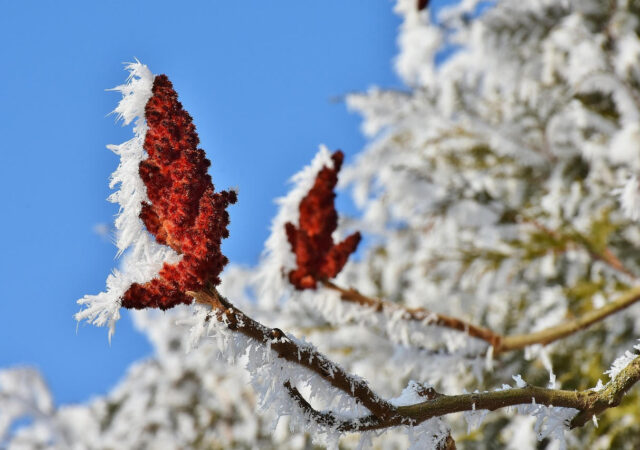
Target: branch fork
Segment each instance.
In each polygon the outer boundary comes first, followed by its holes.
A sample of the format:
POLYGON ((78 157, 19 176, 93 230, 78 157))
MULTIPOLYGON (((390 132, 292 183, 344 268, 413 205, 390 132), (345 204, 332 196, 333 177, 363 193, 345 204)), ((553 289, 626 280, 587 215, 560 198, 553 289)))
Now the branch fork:
MULTIPOLYGON (((334 429, 339 432, 357 432, 383 429, 404 425, 415 425, 435 417, 439 417, 458 412, 482 410, 492 411, 506 407, 530 404, 576 409, 577 413, 570 422, 570 429, 582 426, 594 416, 619 405, 626 392, 640 380, 640 356, 636 357, 630 364, 600 390, 571 391, 544 388, 528 385, 524 387, 477 393, 454 395, 447 395, 437 392, 433 387, 425 387, 417 392, 425 401, 405 406, 396 406, 376 394, 363 379, 352 376, 312 347, 300 345, 279 329, 266 327, 253 319, 234 306, 210 284, 204 291, 188 292, 198 303, 208 305, 212 310, 208 318, 214 318, 226 324, 229 329, 268 345, 279 357, 312 371, 326 382, 350 396, 372 413, 355 419, 343 419, 332 412, 315 410, 289 379, 282 382, 293 402, 317 423, 334 429)), ((448 445, 454 445, 452 439, 447 439, 448 445)), ((640 288, 636 288, 635 295, 640 295, 640 288)))

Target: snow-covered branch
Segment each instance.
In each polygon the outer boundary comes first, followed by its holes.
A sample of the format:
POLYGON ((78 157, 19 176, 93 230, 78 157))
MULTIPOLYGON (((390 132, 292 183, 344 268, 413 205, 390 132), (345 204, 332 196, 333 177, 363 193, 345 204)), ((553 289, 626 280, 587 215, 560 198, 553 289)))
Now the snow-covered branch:
POLYGON ((279 329, 266 327, 249 317, 211 287, 208 291, 190 292, 198 302, 210 306, 213 312, 206 319, 214 318, 221 322, 233 332, 240 333, 270 348, 281 358, 310 370, 319 376, 326 382, 351 396, 371 411, 370 415, 349 419, 341 419, 333 413, 314 409, 289 380, 282 380, 283 385, 296 404, 313 420, 322 425, 343 433, 377 430, 404 425, 415 425, 431 419, 459 412, 484 410, 493 411, 504 408, 532 404, 555 408, 569 408, 576 412, 567 416, 567 420, 575 417, 570 423, 571 428, 582 426, 590 419, 608 409, 618 406, 627 391, 640 380, 640 356, 633 359, 606 385, 599 390, 572 391, 528 386, 518 379, 519 388, 506 387, 495 391, 455 395, 444 395, 430 388, 415 392, 425 401, 398 406, 384 400, 373 391, 364 380, 351 376, 336 364, 310 346, 302 346, 279 329))
POLYGON ((492 352, 493 356, 506 352, 523 349, 528 346, 539 344, 545 345, 564 338, 587 328, 618 312, 622 311, 640 301, 640 286, 630 289, 613 301, 608 303, 600 308, 590 311, 578 317, 536 332, 513 335, 503 335, 454 317, 441 314, 422 308, 405 308, 396 304, 366 296, 354 289, 345 289, 328 280, 323 280, 323 285, 329 289, 339 292, 342 300, 358 304, 377 312, 385 314, 401 313, 400 317, 404 320, 414 321, 422 323, 426 326, 439 326, 459 331, 486 342, 493 347, 492 352))
POLYGON ((249 317, 229 302, 214 289, 210 288, 206 291, 193 292, 189 293, 200 303, 210 305, 217 320, 226 324, 231 329, 268 346, 281 358, 304 367, 318 375, 325 381, 334 387, 353 397, 372 412, 375 416, 386 419, 395 415, 395 407, 377 395, 364 380, 350 375, 339 366, 317 351, 312 345, 301 345, 277 328, 268 328, 249 317))

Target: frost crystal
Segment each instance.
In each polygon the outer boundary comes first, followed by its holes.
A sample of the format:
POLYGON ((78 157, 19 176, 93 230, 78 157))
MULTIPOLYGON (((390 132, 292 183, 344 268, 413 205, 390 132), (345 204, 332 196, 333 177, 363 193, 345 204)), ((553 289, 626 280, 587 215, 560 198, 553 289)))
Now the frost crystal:
POLYGON ((472 431, 477 429, 481 426, 483 422, 485 417, 489 412, 488 410, 476 410, 474 403, 472 411, 464 411, 463 416, 467 424, 467 433, 471 433, 472 431))
POLYGON ((450 435, 450 428, 441 418, 432 418, 412 427, 408 427, 408 433, 410 445, 408 450, 436 449, 441 447, 450 435))
POLYGON ((407 386, 403 390, 400 396, 389 400, 393 405, 398 406, 405 406, 420 403, 425 401, 429 398, 425 396, 425 391, 432 389, 432 386, 419 383, 413 380, 410 380, 407 386))
POLYGON ((524 388, 528 385, 527 384, 522 378, 520 374, 512 376, 513 380, 516 382, 516 386, 519 388, 524 388))
MULTIPOLYGON (((632 361, 638 357, 638 353, 633 353, 627 350, 624 354, 618 357, 612 364, 611 368, 604 372, 612 379, 616 378, 632 361)), ((640 352, 640 344, 638 344, 633 347, 636 352, 640 352)))
POLYGON ((531 405, 518 405, 515 408, 518 413, 534 416, 536 420, 534 427, 537 438, 540 441, 546 438, 551 438, 555 440, 559 443, 559 448, 565 450, 566 446, 565 431, 569 430, 569 424, 571 420, 579 411, 577 409, 538 405, 533 400, 531 405))

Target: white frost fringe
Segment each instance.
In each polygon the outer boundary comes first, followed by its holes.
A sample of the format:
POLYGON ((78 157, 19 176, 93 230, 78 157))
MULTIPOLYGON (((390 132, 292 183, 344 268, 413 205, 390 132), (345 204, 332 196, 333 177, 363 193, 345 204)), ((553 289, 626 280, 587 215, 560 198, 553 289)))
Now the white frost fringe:
POLYGON ((175 263, 181 258, 170 247, 159 245, 145 229, 142 221, 139 217, 142 202, 148 201, 145 185, 139 175, 139 163, 147 157, 143 147, 146 133, 148 128, 145 119, 145 106, 151 96, 154 76, 146 65, 137 61, 126 65, 129 75, 126 83, 113 89, 122 93, 122 98, 114 112, 125 126, 134 121, 134 138, 119 145, 109 145, 108 148, 120 156, 120 164, 111 177, 110 188, 120 187, 107 200, 120 205, 120 209, 114 223, 117 233, 116 244, 118 248, 118 256, 128 249, 127 253, 121 264, 121 270, 114 269, 106 282, 107 290, 96 295, 87 295, 77 302, 85 307, 75 315, 77 321, 85 320, 97 326, 109 325, 109 340, 115 331, 115 323, 120 317, 121 298, 133 282, 143 283, 150 280, 157 274, 164 262, 175 263))
MULTIPOLYGON (((638 354, 635 354, 627 350, 624 354, 618 357, 612 364, 611 368, 604 373, 609 376, 611 380, 615 379, 630 363, 638 357, 638 354)), ((638 344, 633 347, 633 349, 640 352, 640 344, 638 344)))
POLYGON ((285 223, 291 222, 297 225, 299 220, 299 204, 313 186, 317 174, 324 167, 334 168, 330 153, 326 146, 322 145, 310 164, 291 177, 289 181, 294 186, 286 196, 277 199, 276 203, 279 207, 278 212, 271 224, 271 233, 265 243, 265 247, 253 283, 257 289, 258 297, 265 307, 270 308, 277 306, 284 295, 291 292, 291 286, 285 278, 286 274, 295 267, 295 256, 292 251, 285 232, 285 223))
MULTIPOLYGON (((229 330, 226 324, 214 319, 207 320, 210 308, 195 304, 192 317, 179 323, 191 326, 189 345, 192 349, 203 337, 214 338, 222 356, 230 363, 235 365, 239 360, 246 361, 246 368, 251 377, 251 383, 258 397, 258 404, 261 410, 271 409, 275 413, 277 418, 273 424, 274 430, 281 416, 289 416, 290 429, 307 432, 316 440, 329 448, 338 448, 338 441, 341 435, 338 430, 316 422, 291 399, 284 385, 285 381, 290 380, 291 384, 301 390, 301 392, 316 409, 326 408, 340 413, 332 413, 340 420, 352 419, 365 416, 369 411, 360 405, 350 396, 328 384, 316 374, 303 367, 280 358, 270 348, 271 342, 264 344, 246 337, 238 332, 229 330)), ((285 339, 291 339, 301 348, 313 346, 288 334, 285 339)))
MULTIPOLYGON (((353 398, 330 385, 306 368, 279 358, 270 348, 270 341, 266 344, 260 343, 228 328, 223 318, 222 322, 206 319, 211 309, 197 304, 190 319, 180 322, 191 327, 189 342, 189 348, 194 348, 202 338, 214 338, 221 353, 233 365, 240 360, 246 361, 246 367, 251 377, 251 383, 258 397, 261 409, 270 409, 275 412, 278 418, 274 424, 274 429, 280 417, 289 415, 291 430, 304 430, 329 448, 337 448, 341 434, 338 430, 316 422, 291 399, 283 384, 288 379, 295 386, 302 387, 304 396, 322 408, 330 409, 338 419, 352 419, 366 415, 367 410, 355 402, 353 398)), ((549 438, 557 440, 560 448, 566 448, 565 433, 572 418, 578 413, 577 409, 539 405, 532 398, 532 403, 513 406, 517 413, 535 417, 534 431, 538 440, 549 438)), ((415 426, 400 426, 407 431, 412 448, 435 448, 450 433, 450 427, 440 418, 436 417, 415 426)), ((389 400, 396 406, 418 403, 425 400, 417 394, 418 383, 411 381, 399 397, 389 400)), ((484 410, 473 410, 464 414, 470 429, 479 427, 488 412, 484 410)), ((363 433, 360 448, 370 446, 371 433, 363 433)), ((297 339, 290 334, 285 339, 291 339, 302 347, 310 347, 309 343, 297 339)), ((513 377, 518 388, 527 386, 520 375, 513 377)), ((503 385, 502 389, 512 389, 510 385, 503 385)), ((380 430, 380 434, 389 430, 380 430)))

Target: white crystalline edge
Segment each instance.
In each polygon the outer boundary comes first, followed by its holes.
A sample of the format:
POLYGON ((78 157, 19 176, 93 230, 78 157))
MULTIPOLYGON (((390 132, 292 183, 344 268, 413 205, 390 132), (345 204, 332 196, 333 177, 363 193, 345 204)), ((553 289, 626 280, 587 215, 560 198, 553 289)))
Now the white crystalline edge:
POLYGON ((265 246, 257 272, 252 281, 257 289, 258 297, 265 307, 272 307, 276 305, 285 293, 289 291, 289 283, 285 282, 284 274, 295 268, 295 256, 292 251, 285 232, 285 223, 290 222, 297 225, 299 220, 299 203, 307 194, 313 185, 317 174, 323 167, 333 168, 333 161, 330 153, 326 146, 321 145, 312 162, 297 173, 289 180, 293 187, 286 196, 277 199, 278 212, 272 221, 270 229, 271 233, 265 242, 265 246))
MULTIPOLYGON (((318 375, 299 365, 280 358, 271 349, 269 342, 265 344, 246 337, 242 334, 228 329, 226 324, 217 320, 206 320, 210 310, 206 307, 195 304, 191 317, 179 322, 190 327, 188 347, 196 347, 203 338, 213 338, 222 354, 232 365, 246 358, 246 368, 251 377, 251 383, 258 397, 258 407, 262 410, 271 409, 278 418, 288 415, 292 429, 303 430, 311 435, 314 440, 330 447, 336 443, 341 434, 337 429, 317 422, 296 404, 291 398, 283 383, 288 380, 300 389, 303 396, 313 403, 319 403, 321 407, 331 409, 339 420, 360 418, 367 414, 367 409, 363 407, 350 396, 330 385, 318 375)), ((287 338, 293 341, 300 347, 311 347, 309 343, 287 334, 287 338)), ((358 377, 352 377, 355 382, 358 377)))
MULTIPOLYGON (((604 373, 609 376, 611 380, 615 379, 634 359, 638 358, 638 354, 635 354, 627 350, 624 354, 618 357, 612 364, 611 368, 604 373)), ((640 344, 638 344, 633 347, 636 351, 640 351, 640 344)))
MULTIPOLYGON (((579 412, 577 409, 562 407, 548 406, 537 404, 532 397, 532 402, 528 404, 515 405, 514 409, 519 414, 532 416, 536 418, 534 429, 537 439, 541 441, 546 438, 551 438, 557 441, 557 444, 560 449, 566 449, 565 430, 568 430, 571 419, 579 412)), ((516 383, 516 387, 523 388, 528 385, 522 378, 520 374, 512 376, 516 383)), ((483 417, 477 418, 471 424, 468 420, 469 425, 479 426, 483 417)), ((503 389, 510 389, 509 385, 503 385, 503 389)))
POLYGON ((579 412, 577 409, 569 408, 539 405, 533 400, 531 404, 515 406, 515 409, 519 414, 530 415, 536 418, 534 429, 538 440, 541 441, 546 438, 551 438, 557 441, 559 449, 566 449, 565 431, 568 430, 571 419, 579 412))
POLYGON ((473 411, 464 411, 463 416, 467 424, 467 432, 468 434, 475 430, 479 429, 483 422, 486 415, 491 411, 484 409, 486 410, 475 410, 475 403, 473 411))
POLYGON ((440 417, 434 417, 412 427, 408 427, 408 434, 410 445, 408 450, 416 450, 434 448, 440 448, 450 433, 450 428, 440 417))
POLYGON ((128 250, 119 270, 115 269, 106 282, 107 290, 96 295, 87 295, 78 301, 84 308, 74 316, 77 321, 85 320, 97 326, 109 325, 109 340, 115 331, 115 323, 120 317, 121 298, 133 282, 143 283, 150 280, 157 274, 164 262, 173 263, 179 261, 180 256, 168 247, 160 245, 145 229, 142 221, 139 217, 143 201, 148 201, 145 185, 139 175, 139 163, 147 157, 143 147, 146 133, 148 128, 144 116, 146 103, 151 96, 154 76, 146 65, 137 61, 126 65, 129 75, 126 83, 111 89, 122 93, 122 98, 114 112, 124 125, 128 125, 134 120, 134 138, 119 145, 109 145, 108 148, 121 157, 118 167, 111 176, 110 185, 112 189, 119 185, 118 190, 109 197, 109 201, 120 204, 120 209, 115 221, 117 237, 118 256, 128 250))
POLYGON ((528 385, 527 384, 522 378, 520 374, 516 375, 513 375, 512 378, 516 383, 516 386, 519 388, 524 388, 528 385))
POLYGON ((422 389, 431 387, 431 386, 419 383, 413 380, 410 380, 407 386, 403 390, 399 396, 391 399, 388 401, 395 406, 406 406, 410 405, 424 402, 425 398, 419 394, 419 390, 422 389))

